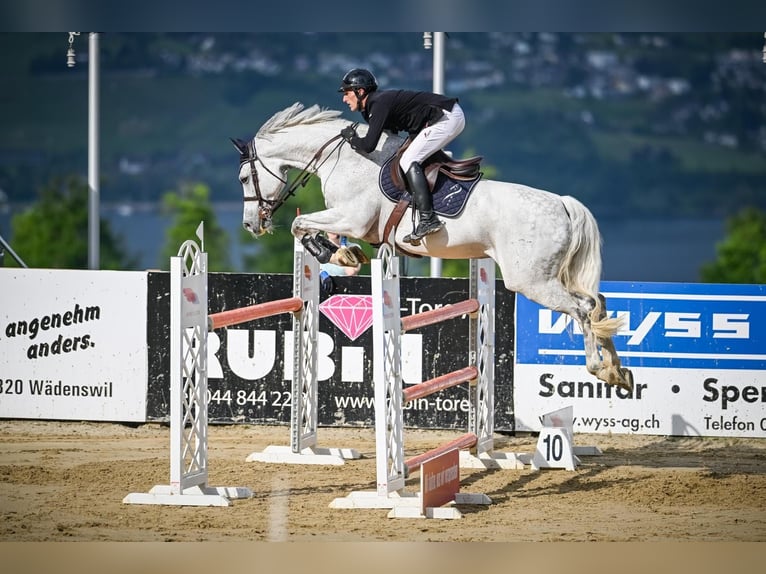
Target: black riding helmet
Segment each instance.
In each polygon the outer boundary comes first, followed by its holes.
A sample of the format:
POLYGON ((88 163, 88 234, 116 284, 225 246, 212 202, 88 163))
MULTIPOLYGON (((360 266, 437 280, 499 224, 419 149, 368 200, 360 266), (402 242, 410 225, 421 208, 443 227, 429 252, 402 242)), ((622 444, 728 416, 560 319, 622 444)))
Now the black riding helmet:
POLYGON ((378 86, 375 76, 368 70, 360 68, 354 68, 345 74, 343 78, 338 92, 344 92, 352 89, 356 94, 359 89, 365 89, 366 94, 377 90, 378 86))

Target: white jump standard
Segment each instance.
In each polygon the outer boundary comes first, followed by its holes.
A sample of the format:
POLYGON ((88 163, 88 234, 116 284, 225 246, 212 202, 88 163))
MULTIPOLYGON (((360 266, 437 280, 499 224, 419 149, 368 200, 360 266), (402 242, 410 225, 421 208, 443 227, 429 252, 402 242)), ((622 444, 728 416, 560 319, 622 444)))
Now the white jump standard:
MULTIPOLYGON (((495 466, 500 466, 505 457, 494 457, 492 452, 494 413, 494 302, 495 262, 489 259, 471 261, 470 297, 459 303, 402 318, 400 313, 399 258, 393 255, 390 246, 383 244, 376 259, 371 262, 373 307, 374 393, 376 441, 376 466, 377 488, 375 492, 356 491, 343 498, 336 498, 331 504, 331 508, 390 508, 389 517, 421 516, 421 493, 405 492, 405 481, 411 473, 419 470, 421 464, 455 450, 472 449, 472 458, 492 460, 495 466), (403 390, 401 361, 401 336, 403 332, 459 317, 469 315, 469 366, 403 390), (469 383, 469 431, 429 452, 404 460, 403 409, 405 403, 466 382, 469 383)), ((454 502, 468 504, 489 504, 489 499, 483 494, 456 493, 454 502)), ((449 516, 433 512, 424 515, 444 518, 456 518, 461 515, 455 508, 449 516)), ((508 458, 515 469, 521 466, 514 458, 508 458)))
POLYGON ((188 240, 180 247, 178 256, 171 257, 170 292, 171 317, 170 332, 170 446, 171 464, 169 485, 157 485, 147 493, 131 493, 124 498, 123 503, 212 506, 228 506, 230 499, 251 497, 252 493, 248 488, 207 487, 208 386, 207 353, 207 333, 211 330, 288 312, 293 313, 293 375, 291 417, 291 445, 287 447, 269 446, 264 452, 248 455, 247 460, 309 464, 344 464, 345 458, 360 458, 354 449, 317 448, 317 354, 319 273, 317 261, 304 251, 299 243, 295 242, 293 297, 208 315, 207 255, 194 241, 188 240))
MULTIPOLYGON (((290 436, 290 446, 269 445, 263 452, 253 452, 245 459, 249 462, 262 462, 304 464, 343 465, 345 460, 361 458, 356 449, 317 447, 318 409, 318 361, 317 357, 320 283, 318 261, 296 240, 294 244, 293 298, 283 300, 283 312, 293 311, 293 362, 290 436)), ((262 303, 280 308, 277 302, 262 303)))
POLYGON ((148 493, 130 493, 123 499, 123 503, 134 504, 211 506, 229 506, 231 499, 252 497, 251 489, 239 487, 211 487, 207 485, 208 478, 207 351, 208 314, 207 309, 207 254, 191 239, 181 245, 177 257, 171 257, 170 268, 170 484, 154 486, 148 493))

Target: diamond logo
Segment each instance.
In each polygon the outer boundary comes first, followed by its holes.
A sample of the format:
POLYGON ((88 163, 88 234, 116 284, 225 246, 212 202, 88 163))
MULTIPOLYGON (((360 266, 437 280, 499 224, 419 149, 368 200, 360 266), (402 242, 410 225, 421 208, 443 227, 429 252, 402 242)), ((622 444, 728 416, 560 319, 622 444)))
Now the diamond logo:
POLYGON ((319 305, 320 311, 340 330, 351 340, 355 340, 371 326, 373 319, 372 296, 368 295, 333 295, 319 305))

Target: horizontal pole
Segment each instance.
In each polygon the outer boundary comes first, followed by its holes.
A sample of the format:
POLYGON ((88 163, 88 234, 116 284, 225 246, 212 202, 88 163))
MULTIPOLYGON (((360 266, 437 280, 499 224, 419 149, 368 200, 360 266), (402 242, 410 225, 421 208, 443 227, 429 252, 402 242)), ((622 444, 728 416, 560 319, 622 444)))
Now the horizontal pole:
POLYGON ((404 463, 406 476, 419 470, 421 465, 432 458, 454 449, 467 449, 477 444, 478 440, 477 435, 473 433, 467 433, 457 438, 452 440, 426 452, 408 459, 404 463))
POLYGON ((441 390, 455 386, 474 379, 478 378, 479 374, 478 369, 474 366, 469 366, 409 387, 403 390, 403 399, 405 403, 430 395, 441 390))
POLYGON ((249 306, 208 315, 208 330, 213 330, 254 320, 284 313, 301 311, 303 308, 303 299, 296 297, 271 301, 249 306))
POLYGON ((413 315, 406 316, 401 318, 401 326, 402 332, 406 332, 460 316, 477 312, 479 308, 479 302, 475 299, 469 299, 413 315))

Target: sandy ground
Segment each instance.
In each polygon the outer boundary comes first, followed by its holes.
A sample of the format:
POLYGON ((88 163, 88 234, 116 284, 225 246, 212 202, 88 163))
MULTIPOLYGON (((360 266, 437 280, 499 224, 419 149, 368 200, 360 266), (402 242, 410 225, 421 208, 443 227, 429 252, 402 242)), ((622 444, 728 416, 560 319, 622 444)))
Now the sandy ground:
MULTIPOLYGON (((0 431, 0 541, 246 541, 399 542, 686 541, 766 541, 766 441, 754 439, 703 439, 616 435, 575 435, 575 444, 600 447, 602 456, 584 457, 578 470, 462 470, 463 492, 486 493, 494 503, 489 506, 460 506, 462 520, 388 519, 386 510, 342 510, 329 508, 330 501, 356 490, 375 490, 374 430, 320 428, 320 446, 353 447, 365 456, 341 466, 310 466, 244 462, 247 455, 272 444, 289 445, 289 428, 241 425, 211 427, 209 443, 210 486, 249 487, 255 495, 250 499, 234 500, 230 507, 190 507, 127 505, 121 501, 130 492, 147 492, 152 486, 169 482, 169 427, 156 424, 132 426, 102 423, 19 421, 1 420, 0 431)), ((449 431, 405 430, 408 457, 460 434, 449 431)), ((533 452, 535 436, 497 436, 496 447, 500 451, 533 452)), ((408 479, 408 489, 416 490, 418 476, 408 479)))

